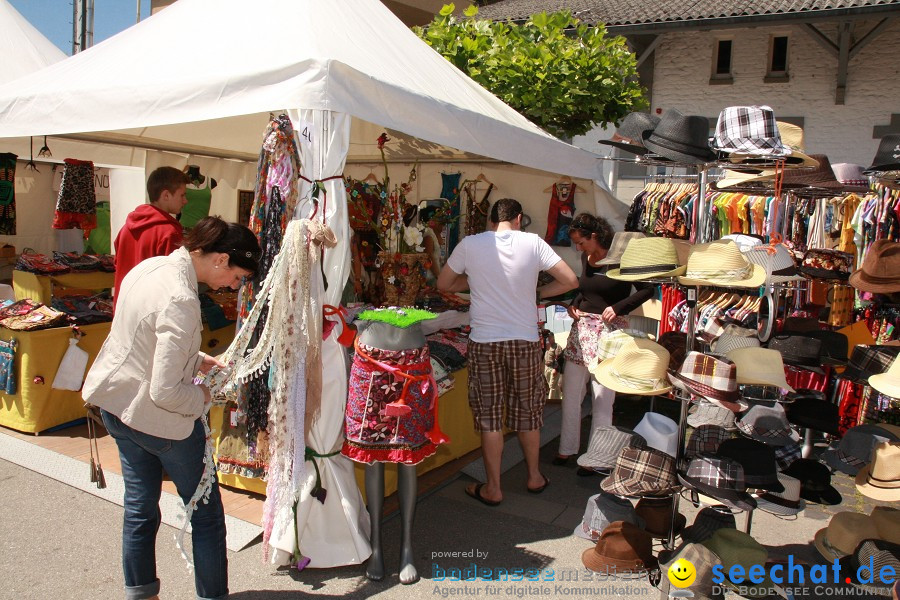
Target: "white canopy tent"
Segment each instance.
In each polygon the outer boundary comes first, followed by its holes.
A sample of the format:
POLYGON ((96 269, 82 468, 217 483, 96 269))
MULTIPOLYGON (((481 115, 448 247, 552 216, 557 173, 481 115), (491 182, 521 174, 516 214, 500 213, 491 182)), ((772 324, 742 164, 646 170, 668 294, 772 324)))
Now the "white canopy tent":
POLYGON ((9 82, 66 58, 66 54, 58 48, 44 36, 33 26, 6 0, 0 0, 0 23, 2 23, 4 35, 0 39, 0 55, 4 56, 4 67, 0 74, 0 83, 9 82))
MULTIPOLYGON (((298 133, 305 179, 323 181, 328 200, 327 221, 338 237, 338 247, 325 253, 325 272, 329 285, 320 302, 337 304, 349 271, 348 227, 343 182, 331 178, 342 173, 350 146, 351 121, 364 120, 426 142, 422 147, 437 155, 464 153, 593 181, 596 211, 621 214, 622 205, 604 189, 598 156, 560 141, 539 129, 452 66, 420 40, 377 0, 182 0, 99 45, 0 88, 0 137, 71 134, 76 139, 247 161, 256 157, 270 112, 287 110, 298 133)), ((364 531, 367 518, 348 461, 339 456, 322 462, 323 486, 331 490, 324 505, 308 496, 315 477, 309 472, 297 513, 300 552, 312 559, 311 567, 325 567, 362 562, 370 553, 364 531)), ((307 437, 307 444, 323 455, 341 447, 347 358, 332 336, 321 348, 325 365, 322 411, 307 437)), ((272 538, 278 560, 285 563, 295 541, 294 532, 275 531, 272 538)), ((300 198, 308 195, 310 184, 301 180, 300 198)))

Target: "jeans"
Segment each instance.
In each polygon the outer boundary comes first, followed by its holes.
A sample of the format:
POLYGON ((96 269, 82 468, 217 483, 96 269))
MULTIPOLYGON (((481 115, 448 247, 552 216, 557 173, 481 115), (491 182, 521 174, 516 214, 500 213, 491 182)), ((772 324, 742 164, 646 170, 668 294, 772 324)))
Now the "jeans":
MULTIPOLYGON (((183 440, 170 440, 135 431, 109 412, 102 411, 102 417, 107 430, 117 442, 125 487, 122 554, 126 599, 135 600, 153 597, 159 593, 160 583, 156 573, 155 543, 161 517, 159 508, 163 471, 168 474, 183 501, 187 503, 195 492, 204 469, 205 433, 202 422, 198 419, 190 436, 183 440)), ((226 537, 224 511, 217 482, 214 480, 208 503, 199 502, 191 519, 196 598, 205 599, 227 598, 228 592, 226 537)))

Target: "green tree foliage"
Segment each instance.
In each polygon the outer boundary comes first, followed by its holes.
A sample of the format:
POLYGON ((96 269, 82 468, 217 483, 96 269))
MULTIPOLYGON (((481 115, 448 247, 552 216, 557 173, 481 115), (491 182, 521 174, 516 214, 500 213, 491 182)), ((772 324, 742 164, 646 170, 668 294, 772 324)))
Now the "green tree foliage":
POLYGON ((465 19, 453 17, 454 4, 445 5, 429 26, 413 28, 417 35, 457 67, 530 120, 555 135, 569 137, 586 133, 596 124, 618 123, 627 113, 647 107, 643 92, 638 82, 635 55, 627 48, 624 38, 607 36, 604 26, 591 27, 581 23, 568 12, 535 14, 524 25, 477 19, 477 7, 471 5, 464 13, 465 19))

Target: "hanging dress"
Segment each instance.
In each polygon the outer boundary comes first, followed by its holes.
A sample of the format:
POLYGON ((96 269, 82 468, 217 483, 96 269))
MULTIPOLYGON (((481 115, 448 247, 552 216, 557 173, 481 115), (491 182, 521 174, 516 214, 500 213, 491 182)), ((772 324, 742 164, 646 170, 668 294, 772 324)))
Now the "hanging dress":
POLYGON ((461 173, 441 173, 442 183, 441 197, 449 201, 451 209, 451 219, 448 230, 448 256, 453 250, 459 241, 460 191, 460 185, 461 173))
POLYGON ((551 198, 549 207, 547 232, 544 239, 551 246, 569 247, 571 243, 569 236, 569 227, 574 218, 575 208, 574 200, 576 185, 572 184, 564 184, 554 183, 552 187, 551 198))
POLYGON ((94 182, 94 166, 92 162, 65 158, 62 177, 52 228, 57 229, 81 229, 85 231, 90 231, 96 227, 96 198, 94 182))
POLYGON ((487 228, 488 214, 490 207, 489 197, 495 185, 491 183, 479 202, 475 202, 475 195, 477 183, 473 181, 469 181, 464 187, 467 199, 467 203, 465 227, 465 236, 474 235, 484 232, 487 228))
POLYGON ((0 235, 16 235, 15 176, 17 155, 10 153, 0 153, 0 235))

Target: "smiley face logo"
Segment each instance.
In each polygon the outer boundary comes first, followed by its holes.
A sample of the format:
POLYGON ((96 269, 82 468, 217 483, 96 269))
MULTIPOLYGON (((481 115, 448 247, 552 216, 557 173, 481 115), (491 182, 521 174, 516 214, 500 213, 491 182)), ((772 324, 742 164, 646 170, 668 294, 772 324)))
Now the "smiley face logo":
POLYGON ((679 559, 670 566, 668 570, 668 577, 672 586, 679 588, 685 588, 693 584, 696 578, 696 570, 694 566, 690 561, 683 559, 679 559))

